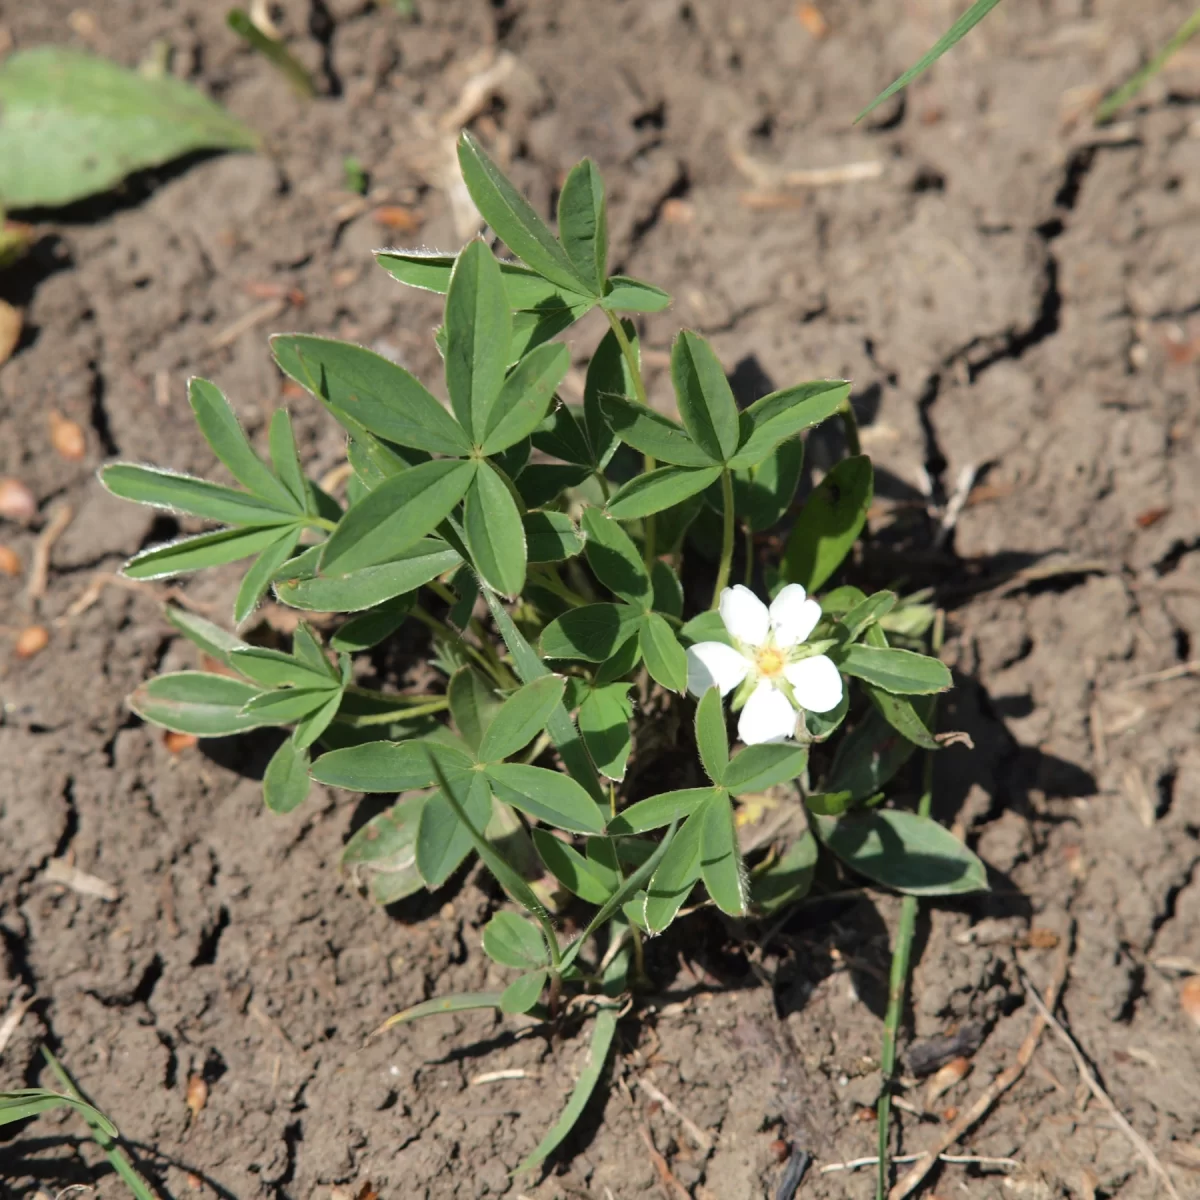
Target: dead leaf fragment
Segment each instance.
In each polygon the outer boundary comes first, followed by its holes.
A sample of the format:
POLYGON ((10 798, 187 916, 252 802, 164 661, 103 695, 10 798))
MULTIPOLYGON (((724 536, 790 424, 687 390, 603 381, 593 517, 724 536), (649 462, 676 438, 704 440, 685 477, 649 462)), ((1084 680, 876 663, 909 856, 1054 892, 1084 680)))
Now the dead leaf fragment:
POLYGON ((49 631, 45 626, 39 625, 25 627, 18 635, 14 648, 16 656, 23 659, 30 659, 45 649, 49 641, 49 631))
POLYGON ((0 478, 0 517, 19 522, 28 522, 37 515, 37 502, 31 490, 21 481, 11 477, 0 478))
POLYGON ((935 1101, 942 1095, 965 1077, 971 1069, 971 1062, 964 1056, 959 1056, 942 1066, 930 1079, 926 1086, 925 1099, 926 1110, 931 1109, 935 1101))
POLYGON ((1183 982, 1180 989, 1180 1001, 1183 1012, 1200 1028, 1200 975, 1190 977, 1183 982))
POLYGON ((194 1121, 206 1105, 209 1091, 207 1083, 201 1075, 192 1074, 188 1077, 186 1092, 186 1104, 194 1121))
POLYGON ((165 731, 162 736, 162 740, 165 747, 171 755, 176 755, 197 745, 199 739, 194 735, 172 731, 165 731))
POLYGON ((23 325, 23 319, 20 310, 0 299, 0 366, 11 357, 19 342, 23 325))
POLYGON ((58 454, 69 461, 80 461, 87 455, 87 443, 86 436, 81 426, 76 422, 64 417, 56 411, 51 411, 50 416, 51 443, 58 454))
POLYGON ((796 16, 799 22, 813 38, 819 40, 824 38, 830 33, 830 27, 828 21, 817 6, 805 0, 801 0, 796 6, 796 16))
POLYGON ((20 575, 22 566, 19 556, 9 546, 0 546, 0 574, 16 577, 20 575))
POLYGON ((375 222, 383 228, 393 232, 404 234, 415 234, 424 223, 424 217, 421 211, 398 205, 385 205, 375 209, 373 215, 375 222))

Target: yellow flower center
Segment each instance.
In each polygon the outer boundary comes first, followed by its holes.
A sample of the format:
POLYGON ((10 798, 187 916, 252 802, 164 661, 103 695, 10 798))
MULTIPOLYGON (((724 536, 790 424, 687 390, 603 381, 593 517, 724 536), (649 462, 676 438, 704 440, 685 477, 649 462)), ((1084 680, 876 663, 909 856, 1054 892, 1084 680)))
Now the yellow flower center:
POLYGON ((769 645, 757 650, 755 657, 756 665, 760 675, 770 678, 781 674, 786 662, 784 654, 775 645, 769 645))

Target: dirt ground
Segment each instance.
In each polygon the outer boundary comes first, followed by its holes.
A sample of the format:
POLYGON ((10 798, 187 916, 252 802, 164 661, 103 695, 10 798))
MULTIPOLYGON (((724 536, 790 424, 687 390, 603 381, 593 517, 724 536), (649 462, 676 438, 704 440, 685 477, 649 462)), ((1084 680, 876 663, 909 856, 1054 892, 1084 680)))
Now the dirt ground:
MULTIPOLYGON (((1118 125, 1094 131, 1086 108, 1166 39, 1192 6, 1079 0, 1003 5, 923 83, 858 128, 850 120, 864 101, 928 46, 958 11, 948 0, 818 0, 828 33, 816 38, 791 0, 729 5, 712 0, 418 0, 419 20, 358 0, 284 4, 281 23, 327 94, 306 104, 225 29, 221 6, 194 0, 96 5, 90 25, 64 0, 7 7, 1 22, 18 48, 48 41, 90 46, 131 65, 166 38, 181 70, 262 131, 270 153, 206 158, 137 180, 121 195, 40 216, 33 258, 0 279, 0 293, 26 309, 27 334, 0 374, 0 471, 28 481, 41 505, 34 526, 0 525, 0 538, 29 562, 39 528, 63 504, 74 514, 53 552, 41 614, 54 632, 49 649, 27 661, 13 656, 11 631, 27 622, 25 580, 0 578, 0 1006, 20 992, 38 997, 0 1058, 0 1087, 50 1083, 36 1047, 47 1042, 119 1127, 162 1196, 236 1199, 378 1196, 740 1200, 776 1194, 781 1139, 815 1155, 801 1197, 872 1196, 871 1173, 819 1169, 872 1154, 883 992, 898 901, 875 892, 807 905, 761 946, 703 916, 651 948, 659 994, 623 1024, 612 1082, 543 1175, 508 1176, 555 1118, 584 1052, 578 1038, 550 1043, 483 1014, 436 1020, 363 1043, 385 1016, 424 997, 496 984, 477 937, 497 895, 476 872, 436 896, 377 911, 333 868, 358 808, 353 797, 321 791, 290 818, 264 812, 257 783, 264 747, 215 744, 175 755, 123 707, 123 696, 154 672, 195 662, 163 620, 154 591, 109 586, 73 616, 94 578, 176 527, 102 493, 94 470, 114 456, 202 472, 213 464, 190 419, 183 380, 198 373, 219 383, 253 432, 286 402, 314 473, 336 465, 342 442, 311 400, 284 394, 264 338, 286 327, 355 339, 429 374, 436 306, 374 268, 368 252, 382 244, 462 245, 451 175, 453 131, 469 119, 544 213, 566 168, 589 153, 610 185, 614 262, 672 291, 674 309, 643 324, 655 395, 665 401, 668 339, 682 323, 710 335, 743 393, 817 376, 849 376, 880 479, 869 560, 881 577, 935 585, 948 613, 946 656, 959 675, 943 726, 971 732, 977 749, 947 752, 937 780, 938 814, 980 852, 994 875, 990 896, 922 911, 903 1047, 978 1020, 986 1035, 969 1072, 923 1115, 923 1085, 906 1093, 900 1152, 919 1152, 1014 1059, 1034 1020, 1022 975, 1043 989, 1069 947, 1061 1014, 1119 1110, 1156 1151, 1181 1196, 1200 1194, 1200 1031, 1181 1006, 1181 981, 1200 970, 1200 684, 1188 667, 1200 645, 1200 52, 1185 52, 1118 125), (50 449, 51 408, 87 427, 89 456, 72 464, 50 449), (45 878, 49 860, 63 857, 112 886, 114 899, 76 893, 45 878), (864 163, 867 176, 811 187, 787 174, 864 163), (935 517, 973 469, 975 487, 948 538, 935 517), (342 190, 346 155, 369 168, 369 204, 342 190), (381 227, 378 204, 420 211, 419 232, 381 227), (207 1104, 193 1116, 186 1097, 190 1076, 207 1081, 207 1104), (699 1138, 644 1087, 648 1080, 699 1130, 699 1138)), ((926 1195, 1137 1200, 1166 1194, 1108 1111, 1090 1096, 1061 1040, 1045 1033, 1025 1075, 956 1150, 1021 1165, 942 1164, 926 1195)), ((76 1119, 59 1113, 0 1131, 0 1192, 16 1196, 86 1184, 106 1198, 125 1194, 76 1119)), ((237 580, 232 571, 188 583, 192 598, 228 609, 237 580)), ((571 333, 581 360, 599 332, 587 321, 571 333)))

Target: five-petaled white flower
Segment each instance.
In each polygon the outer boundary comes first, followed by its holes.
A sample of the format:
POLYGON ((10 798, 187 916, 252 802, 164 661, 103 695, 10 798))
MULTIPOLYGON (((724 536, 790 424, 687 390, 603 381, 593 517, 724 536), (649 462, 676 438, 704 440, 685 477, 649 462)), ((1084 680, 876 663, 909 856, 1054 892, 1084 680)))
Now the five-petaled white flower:
POLYGON ((745 682, 742 692, 747 695, 738 725, 738 735, 746 745, 787 740, 795 734, 798 707, 822 714, 835 708, 844 696, 841 676, 834 662, 824 654, 814 654, 803 644, 821 619, 821 607, 799 584, 787 584, 768 607, 742 584, 722 590, 718 611, 734 645, 704 641, 687 649, 688 691, 698 696, 716 686, 723 697, 745 682))

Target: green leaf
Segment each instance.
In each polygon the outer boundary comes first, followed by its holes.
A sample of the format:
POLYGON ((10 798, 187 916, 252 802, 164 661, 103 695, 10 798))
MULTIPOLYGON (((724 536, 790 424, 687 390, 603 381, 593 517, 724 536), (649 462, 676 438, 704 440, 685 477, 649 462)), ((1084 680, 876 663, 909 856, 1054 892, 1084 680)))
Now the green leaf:
POLYGON ((682 584, 676 571, 663 559, 655 559, 651 572, 653 589, 653 598, 652 605, 655 611, 659 611, 677 619, 682 617, 684 597, 682 584))
POLYGON ((746 874, 737 842, 732 806, 726 797, 718 796, 709 802, 703 816, 704 822, 701 833, 701 875, 711 898, 723 912, 736 917, 745 916, 748 910, 748 895, 746 874))
POLYGON ((818 589, 834 572, 852 548, 864 525, 873 494, 873 472, 869 457, 862 455, 844 459, 837 463, 808 498, 794 526, 784 553, 781 572, 786 581, 801 583, 810 594, 818 589))
POLYGON ((242 711, 244 707, 259 691, 258 687, 225 676, 195 671, 185 671, 157 676, 140 685, 127 699, 128 706, 142 719, 174 731, 204 737, 221 737, 239 733, 271 723, 270 719, 242 711))
POLYGON ((551 409, 532 436, 533 445, 544 453, 568 463, 592 467, 594 463, 594 457, 585 426, 586 417, 582 406, 571 405, 560 402, 551 409))
POLYGON ((596 687, 590 691, 579 706, 578 721, 580 733, 597 768, 606 778, 618 781, 623 780, 632 746, 629 724, 633 714, 633 706, 628 694, 631 685, 626 683, 614 683, 596 687))
MULTIPOLYGON (((800 481, 804 458, 804 442, 798 438, 779 443, 757 466, 737 470, 733 476, 735 510, 740 520, 754 532, 763 532, 781 520, 790 508, 800 481)), ((712 508, 719 510, 721 503, 718 489, 714 487, 712 508)))
POLYGON ((784 855, 755 876, 750 885, 755 906, 766 915, 777 913, 789 904, 799 900, 808 894, 815 871, 818 851, 816 839, 807 829, 784 855))
POLYGON ((805 805, 810 812, 819 816, 840 816, 854 806, 855 797, 851 791, 838 791, 812 794, 805 797, 805 805))
POLYGON ((321 574, 326 576, 340 575, 393 560, 440 524, 464 496, 476 475, 476 463, 448 459, 432 461, 406 470, 386 480, 348 511, 326 543, 321 559, 321 574))
POLYGON ((255 496, 196 478, 164 470, 123 463, 118 463, 102 468, 100 480, 110 492, 118 497, 157 508, 186 513, 228 525, 259 526, 289 524, 295 521, 296 512, 282 510, 255 496))
POLYGON ((760 792, 777 785, 797 778, 807 766, 807 747, 790 742, 758 744, 746 747, 733 758, 723 780, 726 787, 735 795, 760 792))
POLYGON ((708 688, 697 705, 695 720, 695 728, 697 745, 703 766, 710 779, 717 784, 722 784, 729 764, 728 742, 721 696, 717 688, 708 688))
POLYGON ((415 841, 420 812, 427 798, 423 794, 400 801, 392 807, 370 819, 349 838, 342 853, 341 865, 367 884, 372 900, 381 905, 392 904, 422 889, 425 885, 416 867, 415 854, 415 841))
POLYGON ((491 410, 504 381, 512 330, 511 317, 498 263, 482 240, 475 239, 458 255, 451 276, 445 308, 446 348, 445 375, 453 409, 459 423, 477 445, 483 441, 491 410))
POLYGON ((167 605, 163 611, 169 623, 206 654, 228 666, 232 666, 231 655, 234 650, 248 646, 244 641, 195 613, 174 605, 167 605))
POLYGON ((532 1170, 542 1163, 564 1140, 578 1122, 602 1074, 611 1049, 618 1019, 616 1009, 605 1008, 598 1011, 594 1024, 586 1061, 576 1080, 572 1093, 561 1116, 536 1147, 517 1168, 515 1175, 532 1170))
POLYGON ((714 803, 727 803, 722 793, 710 791, 708 799, 689 816, 677 833, 649 883, 643 914, 647 928, 653 933, 660 933, 670 925, 700 877, 702 865, 702 838, 709 811, 714 803))
POLYGON ((440 539, 426 538, 409 547, 391 561, 375 566, 331 576, 302 575, 277 581, 275 590, 280 600, 293 607, 318 612, 353 612, 372 608, 396 597, 413 591, 421 585, 459 565, 462 561, 460 555, 440 539))
MULTIPOLYGON (((385 250, 376 253, 376 261, 393 277, 410 286, 446 295, 457 256, 417 250, 385 250)), ((534 270, 515 262, 499 261, 507 298, 510 309, 530 311, 541 309, 556 301, 561 305, 589 299, 568 288, 565 296, 562 288, 548 281, 534 270)))
POLYGON ((310 783, 309 771, 310 757, 307 749, 297 747, 292 738, 287 738, 281 744, 269 762, 263 777, 263 793, 267 808, 276 813, 289 813, 303 803, 309 793, 310 783))
MULTIPOLYGON (((629 398, 637 394, 636 384, 628 362, 611 328, 600 341, 589 363, 585 379, 583 410, 587 435, 592 451, 591 464, 602 471, 607 466, 618 446, 618 438, 612 431, 604 411, 605 398, 616 396, 629 398)), ((622 320, 622 328, 631 346, 635 360, 640 363, 640 346, 636 329, 631 321, 622 320)))
POLYGON ((284 529, 283 534, 265 548, 244 576, 235 601, 233 617, 235 625, 239 625, 251 615, 266 592, 278 571, 291 557, 299 541, 301 529, 297 526, 284 529))
POLYGON ((652 590, 651 583, 638 548, 617 522, 595 507, 588 507, 582 512, 581 525, 586 538, 585 553, 589 565, 599 581, 612 592, 627 603, 644 610, 649 608, 652 590))
POLYGON ((640 833, 668 825, 674 820, 687 818, 694 813, 707 801, 720 794, 718 790, 709 787, 666 792, 639 802, 624 810, 608 822, 607 832, 611 835, 620 835, 640 833))
POLYGON ((845 614, 840 623, 844 631, 843 637, 846 642, 854 642, 871 626, 875 624, 894 607, 897 599, 895 593, 888 591, 879 591, 857 604, 845 614))
MULTIPOLYGON (((877 711, 871 711, 849 734, 839 740, 833 763, 824 785, 826 792, 850 791, 857 802, 879 791, 911 757, 915 748, 911 742, 894 731, 877 711)), ((923 720, 931 711, 932 700, 920 699, 914 707, 923 720)))
POLYGON ((666 689, 682 695, 687 689, 687 664, 686 653, 666 619, 658 613, 652 612, 646 615, 639 634, 639 645, 648 671, 653 679, 666 689))
POLYGON ((248 715, 257 716, 266 723, 275 725, 296 722, 323 709, 335 698, 340 699, 340 690, 327 687, 288 688, 283 690, 262 692, 247 702, 243 710, 248 715))
POLYGON ((46 46, 11 54, 0 67, 0 108, 5 116, 0 128, 0 204, 12 208, 60 206, 109 189, 132 172, 161 164, 201 149, 257 149, 258 136, 193 87, 167 73, 154 79, 100 58, 59 47, 46 46))
POLYGON ((699 614, 684 624, 680 631, 681 640, 688 646, 705 641, 717 641, 732 646, 732 640, 717 610, 709 610, 699 614))
POLYGON ((303 504, 263 462, 253 450, 227 400, 215 384, 193 376, 188 383, 189 401, 199 429, 213 451, 239 483, 274 507, 304 513, 303 504))
POLYGON ((348 653, 355 653, 370 649, 387 639, 402 625, 412 608, 414 598, 411 593, 393 598, 344 623, 332 636, 329 644, 336 650, 348 653))
POLYGON ((878 647, 859 643, 832 649, 830 655, 843 673, 862 679, 885 691, 902 695, 925 695, 948 690, 952 685, 952 677, 948 668, 936 658, 901 649, 878 647))
POLYGON ((308 486, 301 467, 290 417, 286 409, 277 409, 272 417, 269 429, 269 448, 274 470, 301 512, 305 510, 308 494, 308 486))
POLYGON ((698 469, 668 466, 635 477, 619 489, 606 506, 610 515, 620 520, 633 520, 660 512, 705 489, 720 476, 722 468, 718 466, 698 469))
POLYGON ((233 8, 226 13, 226 24, 255 51, 266 59, 288 82, 301 99, 311 100, 317 95, 316 86, 310 73, 290 51, 281 37, 270 35, 256 25, 250 15, 242 9, 233 8))
POLYGON ((63 1106, 69 1107, 82 1114, 87 1114, 90 1120, 103 1125, 114 1138, 117 1134, 117 1129, 108 1118, 87 1103, 72 1096, 42 1088, 28 1088, 0 1092, 0 1127, 63 1106))
POLYGON ((579 530, 566 514, 555 512, 530 512, 523 517, 528 557, 530 563, 558 562, 577 555, 584 548, 585 540, 579 530))
POLYGON ((602 308, 612 311, 620 311, 644 313, 660 312, 671 304, 671 298, 669 294, 653 285, 626 276, 614 275, 607 280, 607 292, 600 303, 602 308))
POLYGON ((522 975, 505 989, 500 998, 500 1009, 507 1014, 524 1014, 535 1007, 545 986, 548 975, 547 970, 541 969, 522 975))
POLYGON ((1096 108, 1095 117, 1097 125, 1106 123, 1153 78, 1163 69, 1169 59, 1200 31, 1200 8, 1188 17, 1166 45, 1157 53, 1153 59, 1138 70, 1121 86, 1107 96, 1096 108))
POLYGON ((532 350, 519 361, 505 380, 487 419, 482 439, 483 453, 494 455, 533 433, 543 421, 556 390, 570 368, 570 354, 566 344, 543 344, 532 350))
POLYGON ((461 736, 474 752, 478 752, 484 734, 502 703, 492 686, 475 668, 467 666, 461 668, 451 677, 447 692, 451 714, 461 736))
POLYGON ((348 790, 369 793, 394 793, 433 786, 436 776, 431 757, 445 776, 458 780, 468 779, 474 772, 474 764, 468 755, 452 747, 429 740, 411 740, 403 742, 371 742, 332 751, 317 758, 310 773, 318 782, 348 790))
POLYGON ((864 688, 875 708, 891 727, 903 735, 907 740, 924 749, 931 751, 941 750, 941 745, 925 725, 910 702, 899 696, 892 695, 867 683, 864 688))
POLYGON ((327 698, 323 704, 298 720, 292 735, 297 747, 306 749, 312 746, 323 735, 339 712, 344 698, 343 692, 339 688, 326 692, 327 698))
POLYGON ((693 440, 687 431, 666 417, 636 401, 617 394, 606 394, 601 397, 600 406, 609 428, 623 441, 642 453, 667 463, 687 467, 704 467, 713 465, 713 458, 693 440))
POLYGON ((514 483, 526 507, 532 509, 553 503, 564 490, 578 486, 592 474, 590 469, 582 466, 547 463, 532 463, 524 469, 514 483))
POLYGON ((559 237, 567 257, 582 280, 598 295, 604 294, 607 271, 608 242, 606 205, 603 183, 598 168, 590 158, 585 158, 569 172, 561 190, 558 203, 559 237))
POLYGON ((897 92, 905 87, 926 70, 943 54, 952 47, 996 6, 999 0, 976 0, 972 5, 913 67, 906 71, 882 92, 854 118, 856 123, 868 115, 897 92))
POLYGON ((671 371, 679 409, 683 424, 696 444, 715 462, 726 462, 737 451, 740 434, 737 406, 723 368, 707 341, 693 332, 685 330, 679 334, 672 348, 671 371))
POLYGON ((533 827, 531 834, 539 855, 547 870, 568 890, 591 904, 602 905, 608 900, 613 890, 611 874, 606 868, 597 865, 544 828, 533 827))
POLYGON ((629 606, 621 604, 597 603, 570 610, 546 626, 541 639, 541 652, 547 659, 580 660, 594 662, 604 662, 637 633, 644 614, 629 606))
POLYGON ((442 1015, 488 1008, 499 1009, 502 992, 476 992, 427 1000, 393 1015, 375 1032, 380 1033, 396 1025, 434 1015, 442 1015))
POLYGON ((469 454, 472 442, 463 428, 433 395, 412 374, 378 354, 352 343, 300 334, 279 334, 271 338, 272 351, 281 370, 323 402, 340 422, 347 415, 354 424, 383 439, 432 453, 459 456, 469 454))
POLYGON ((230 529, 184 538, 143 551, 128 561, 122 569, 122 574, 131 579, 152 580, 235 561, 257 554, 281 540, 281 525, 271 525, 266 527, 230 529))
POLYGON ((835 708, 825 713, 815 713, 810 710, 804 710, 803 718, 806 729, 810 737, 819 742, 827 740, 843 723, 849 711, 849 691, 843 688, 842 698, 835 708))
POLYGON ((760 462, 780 443, 829 418, 847 403, 851 385, 848 381, 821 380, 805 383, 769 394, 754 403, 739 416, 740 445, 729 463, 735 469, 752 466, 760 462))
POLYGON ((540 928, 528 919, 508 911, 502 911, 495 914, 484 927, 482 935, 483 950, 498 964, 519 970, 531 970, 545 965, 548 961, 547 947, 540 928))
POLYGON ((601 663, 595 672, 593 681, 597 688, 623 679, 631 673, 641 659, 641 652, 637 637, 631 637, 608 659, 601 663))
POLYGON ((517 763, 497 763, 488 765, 485 772, 498 796, 523 812, 558 828, 577 833, 603 833, 605 828, 604 815, 595 801, 573 778, 559 772, 517 763))
POLYGON ((473 201, 485 220, 517 257, 546 279, 568 290, 586 294, 591 290, 587 280, 578 272, 549 228, 503 174, 472 134, 463 130, 458 143, 458 156, 464 182, 473 201))
POLYGON ((952 895, 988 890, 986 870, 978 857, 935 820, 904 810, 874 809, 852 812, 840 817, 813 817, 814 826, 821 841, 846 864, 872 881, 908 894, 920 896, 952 895))
MULTIPOLYGON (((416 835, 416 865, 429 888, 439 887, 453 874, 471 851, 473 843, 470 831, 459 818, 452 803, 447 797, 449 789, 444 787, 429 794, 421 811, 416 835)), ((491 797, 486 781, 479 775, 473 773, 469 776, 457 776, 456 780, 461 789, 461 804, 472 825, 481 831, 489 821, 491 812, 491 797)))
POLYGON ((520 513, 507 484, 492 464, 482 463, 467 490, 463 522, 467 545, 474 565, 488 586, 506 596, 517 596, 524 586, 527 560, 527 547, 520 513))
POLYGON ((499 762, 515 754, 526 746, 543 730, 552 711, 562 702, 566 681, 560 676, 544 675, 521 687, 506 700, 495 713, 482 736, 478 752, 479 761, 487 763, 499 762))
POLYGON ((242 674, 267 688, 294 686, 312 688, 328 687, 331 682, 327 669, 308 664, 291 655, 264 647, 248 646, 231 652, 230 659, 231 665, 242 674))

